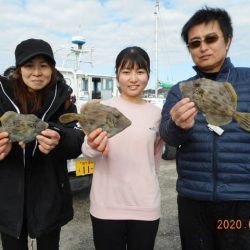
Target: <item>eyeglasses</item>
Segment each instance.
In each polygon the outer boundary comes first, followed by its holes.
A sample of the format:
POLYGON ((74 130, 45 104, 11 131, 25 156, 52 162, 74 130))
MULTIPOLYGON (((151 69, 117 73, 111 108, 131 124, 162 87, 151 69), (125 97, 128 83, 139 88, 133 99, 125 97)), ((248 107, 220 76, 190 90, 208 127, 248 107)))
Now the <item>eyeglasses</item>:
POLYGON ((189 49, 194 49, 200 47, 202 42, 204 41, 207 44, 212 44, 218 41, 219 37, 217 34, 210 34, 212 35, 208 35, 203 39, 195 39, 189 42, 188 41, 187 47, 191 48, 189 49))

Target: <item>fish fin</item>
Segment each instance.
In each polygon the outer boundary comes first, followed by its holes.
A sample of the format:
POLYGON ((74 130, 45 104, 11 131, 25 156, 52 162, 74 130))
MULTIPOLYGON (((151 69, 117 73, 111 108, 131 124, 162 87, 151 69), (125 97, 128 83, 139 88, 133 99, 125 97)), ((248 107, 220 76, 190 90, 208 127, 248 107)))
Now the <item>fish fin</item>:
POLYGON ((100 99, 93 99, 88 102, 90 103, 100 103, 100 99))
POLYGON ((179 84, 179 88, 181 92, 183 98, 184 97, 192 98, 193 92, 193 81, 189 81, 191 82, 182 82, 179 84))
POLYGON ((13 111, 8 111, 6 112, 2 115, 0 119, 1 123, 3 123, 7 120, 11 119, 17 115, 17 113, 13 111))
POLYGON ((97 106, 98 104, 101 105, 100 103, 100 99, 93 99, 89 101, 88 102, 83 104, 80 108, 80 113, 83 114, 84 114, 86 110, 93 108, 93 106, 97 106))
POLYGON ((250 113, 237 112, 235 113, 233 118, 239 123, 240 127, 249 132, 250 132, 250 113))
POLYGON ((67 113, 65 114, 64 114, 59 117, 59 121, 62 123, 69 123, 75 121, 79 121, 80 117, 80 115, 75 113, 67 113))
POLYGON ((216 126, 220 126, 225 125, 231 122, 232 121, 232 117, 230 116, 224 116, 218 115, 207 113, 206 112, 206 116, 205 116, 208 123, 216 126))
POLYGON ((224 86, 227 90, 231 96, 235 111, 237 108, 237 95, 232 85, 228 82, 224 82, 224 84, 223 82, 224 86))

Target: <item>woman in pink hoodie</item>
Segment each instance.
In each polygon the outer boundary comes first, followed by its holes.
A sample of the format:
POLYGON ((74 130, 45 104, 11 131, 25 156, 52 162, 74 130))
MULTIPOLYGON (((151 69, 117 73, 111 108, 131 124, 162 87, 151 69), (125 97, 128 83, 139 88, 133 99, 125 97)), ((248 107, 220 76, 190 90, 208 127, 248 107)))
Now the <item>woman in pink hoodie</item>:
POLYGON ((155 238, 158 230, 160 214, 160 191, 157 174, 163 145, 158 132, 159 123, 161 118, 161 110, 157 107, 145 101, 142 95, 144 89, 147 86, 150 74, 150 60, 148 54, 142 48, 134 46, 123 49, 118 55, 116 59, 116 74, 120 96, 112 98, 108 100, 103 100, 102 103, 116 108, 131 120, 132 124, 120 133, 111 138, 107 139, 107 133, 100 128, 96 129, 86 136, 82 148, 83 155, 87 158, 95 162, 95 167, 90 195, 90 211, 93 229, 94 241, 96 250, 151 250, 154 248, 155 238))

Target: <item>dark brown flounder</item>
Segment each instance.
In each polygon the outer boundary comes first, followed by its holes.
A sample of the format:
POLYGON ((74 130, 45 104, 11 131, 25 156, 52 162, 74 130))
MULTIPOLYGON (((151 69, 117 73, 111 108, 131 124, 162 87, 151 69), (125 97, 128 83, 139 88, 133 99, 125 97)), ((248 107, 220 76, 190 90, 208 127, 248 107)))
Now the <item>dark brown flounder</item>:
POLYGON ((237 111, 237 95, 232 85, 228 82, 220 82, 214 81, 204 78, 199 79, 180 83, 180 89, 182 93, 183 97, 188 97, 195 103, 197 107, 205 116, 208 123, 216 126, 220 126, 225 125, 229 123, 234 119, 239 123, 240 127, 249 132, 250 130, 250 113, 243 113, 237 111))
POLYGON ((81 127, 86 135, 87 135, 95 129, 97 128, 101 128, 106 131, 109 138, 124 130, 126 128, 131 125, 131 121, 126 117, 117 109, 113 107, 101 104, 99 100, 91 100, 85 104, 81 107, 80 114, 70 113, 65 114, 61 115, 59 119, 61 123, 68 123, 74 121, 79 121, 81 127))
POLYGON ((9 133, 9 138, 11 142, 18 142, 23 141, 21 142, 27 143, 34 140, 36 136, 37 135, 42 131, 48 128, 48 123, 45 122, 40 119, 36 116, 32 114, 19 114, 15 112, 11 111, 6 111, 0 118, 1 125, 0 128, 0 132, 4 131, 9 133))

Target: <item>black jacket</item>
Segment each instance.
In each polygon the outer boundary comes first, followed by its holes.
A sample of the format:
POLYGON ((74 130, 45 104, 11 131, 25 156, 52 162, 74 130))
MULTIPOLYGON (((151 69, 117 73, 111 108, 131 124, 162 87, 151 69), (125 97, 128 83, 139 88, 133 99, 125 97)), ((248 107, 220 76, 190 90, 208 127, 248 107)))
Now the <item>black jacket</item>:
MULTIPOLYGON (((13 143, 11 151, 7 157, 0 162, 0 231, 18 238, 20 234, 24 219, 28 229, 29 235, 34 238, 60 227, 73 218, 72 198, 69 183, 67 168, 67 159, 77 158, 81 153, 81 146, 84 139, 84 135, 82 131, 74 128, 75 123, 67 126, 62 126, 58 121, 59 116, 64 113, 71 112, 76 112, 76 107, 71 103, 69 107, 65 110, 65 102, 69 97, 71 93, 71 88, 62 81, 58 81, 56 85, 51 88, 46 96, 45 101, 37 116, 49 123, 50 128, 58 130, 61 136, 59 144, 47 155, 40 152, 38 148, 35 140, 27 144, 24 151, 17 143, 13 143)), ((18 106, 13 95, 12 83, 4 77, 0 77, 0 115, 7 111, 12 110, 19 113, 18 106)))

